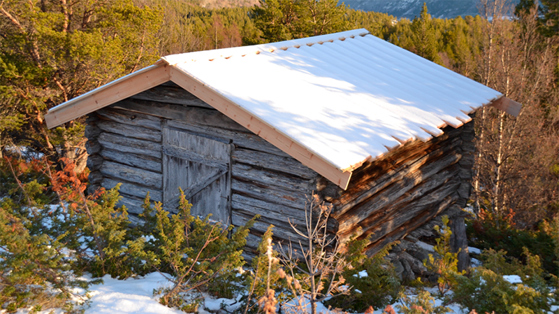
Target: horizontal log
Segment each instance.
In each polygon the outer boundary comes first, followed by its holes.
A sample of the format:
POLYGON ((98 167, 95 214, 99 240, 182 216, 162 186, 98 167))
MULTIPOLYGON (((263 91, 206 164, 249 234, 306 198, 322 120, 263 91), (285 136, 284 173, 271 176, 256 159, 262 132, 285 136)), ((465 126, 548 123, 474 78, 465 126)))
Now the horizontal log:
POLYGON ((464 129, 460 136, 466 142, 472 142, 475 138, 475 133, 472 127, 471 131, 470 129, 464 129))
MULTIPOLYGON (((460 182, 455 179, 456 170, 444 171, 434 176, 422 184, 416 187, 393 202, 389 203, 385 206, 372 211, 370 215, 357 223, 349 224, 341 219, 340 223, 339 232, 342 236, 357 235, 359 236, 376 227, 384 224, 411 207, 416 208, 421 206, 426 200, 430 200, 430 194, 439 195, 441 190, 446 191, 451 187, 457 188, 460 182)), ((429 202, 425 207, 431 206, 429 202)))
POLYGON ((232 207, 242 209, 248 211, 254 211, 254 214, 261 214, 262 211, 268 211, 273 212, 279 217, 283 217, 283 221, 286 222, 288 218, 292 218, 299 222, 304 222, 305 218, 304 210, 298 209, 291 207, 268 202, 264 200, 261 200, 242 195, 234 193, 232 195, 232 207))
POLYGON ((230 130, 246 133, 250 133, 252 132, 218 111, 214 109, 209 109, 193 107, 187 107, 180 105, 166 103, 135 100, 127 100, 119 103, 116 107, 117 108, 128 110, 135 112, 144 113, 160 117, 171 120, 177 120, 190 125, 202 127, 206 127, 230 130))
POLYGON ((210 136, 227 143, 231 141, 237 146, 253 150, 265 152, 276 155, 285 157, 290 156, 253 133, 248 133, 230 130, 198 126, 175 120, 168 120, 168 126, 189 131, 194 134, 202 134, 207 137, 210 136))
MULTIPOLYGON (((408 174, 416 171, 425 164, 432 162, 451 152, 455 152, 456 148, 461 142, 459 139, 453 139, 452 141, 443 146, 437 148, 430 146, 426 148, 424 147, 418 152, 412 154, 403 161, 390 160, 389 164, 395 163, 399 165, 395 168, 385 167, 373 167, 369 170, 362 170, 369 173, 359 175, 362 178, 355 178, 358 182, 351 181, 350 186, 334 204, 338 208, 343 208, 345 209, 335 215, 340 215, 345 210, 367 199, 389 185, 401 179, 408 174)), ((414 143, 413 147, 418 147, 414 143)))
POLYGON ((90 172, 88 176, 88 183, 91 185, 99 185, 103 178, 103 176, 98 170, 94 170, 90 172))
POLYGON ((129 125, 116 122, 108 120, 102 120, 97 122, 98 128, 106 132, 114 133, 120 135, 128 137, 151 141, 154 142, 161 142, 162 136, 160 131, 137 126, 129 125))
POLYGON ((232 177, 238 179, 245 181, 251 181, 256 182, 261 185, 277 187, 289 191, 296 191, 310 194, 309 180, 302 180, 298 178, 289 176, 281 175, 281 173, 270 171, 263 169, 256 168, 246 164, 234 163, 232 167, 232 177))
MULTIPOLYGON (((301 210, 279 205, 273 204, 236 194, 233 194, 233 199, 231 203, 232 210, 247 216, 261 215, 264 221, 270 221, 273 219, 278 226, 288 230, 292 229, 292 224, 298 228, 304 228, 305 224, 305 212, 301 210)), ((333 234, 338 232, 338 223, 335 219, 330 218, 326 227, 328 232, 333 234)))
POLYGON ((109 161, 105 161, 99 171, 105 176, 109 176, 117 181, 122 182, 126 181, 128 182, 135 183, 142 186, 154 188, 160 190, 162 187, 162 174, 141 169, 114 162, 109 161))
POLYGON ((475 152, 476 148, 475 142, 465 141, 464 141, 460 147, 464 152, 475 152))
POLYGON ((246 247, 248 247, 250 249, 251 253, 256 254, 259 245, 262 240, 262 238, 261 237, 252 233, 249 233, 246 238, 247 242, 246 247))
POLYGON ((408 223, 395 230, 378 241, 369 245, 366 249, 366 253, 368 256, 372 256, 379 252, 385 246, 404 237, 411 232, 422 225, 429 221, 449 207, 452 203, 453 196, 449 196, 443 200, 436 206, 434 207, 432 211, 424 211, 421 215, 417 216, 412 220, 408 221, 408 223))
POLYGON ((464 153, 463 156, 462 161, 461 159, 460 164, 464 167, 468 168, 472 168, 473 165, 475 161, 475 155, 470 153, 464 153))
POLYGON ((458 188, 457 187, 457 192, 460 197, 465 199, 469 199, 471 192, 472 187, 470 183, 471 182, 462 182, 458 188))
MULTIPOLYGON (((342 220, 339 221, 340 225, 339 233, 342 235, 356 234, 360 235, 364 233, 368 230, 384 223, 385 220, 390 219, 391 216, 396 215, 405 208, 416 202, 430 193, 436 193, 436 190, 440 188, 454 178, 456 170, 452 171, 444 171, 436 175, 425 182, 415 187, 393 202, 389 203, 385 206, 380 208, 376 208, 369 216, 358 222, 353 224, 349 224, 342 220), (355 231, 360 228, 362 230, 355 231)), ((366 206, 362 206, 363 210, 368 210, 366 206)), ((369 205, 377 205, 374 201, 369 205)))
POLYGON ((386 181, 393 184, 382 183, 372 189, 368 192, 361 195, 354 200, 336 209, 337 211, 332 215, 343 223, 340 223, 340 229, 344 230, 345 226, 355 224, 369 216, 375 210, 393 202, 417 185, 446 168, 454 164, 460 160, 462 155, 456 154, 449 154, 429 164, 424 165, 428 159, 423 159, 417 162, 415 166, 408 168, 406 172, 399 171, 393 178, 388 178, 386 181), (356 205, 370 198, 377 204, 368 206, 366 210, 360 209, 356 205), (348 218, 342 218, 342 215, 348 215, 348 218))
POLYGON ((362 236, 363 237, 371 234, 370 242, 374 243, 386 235, 411 221, 418 219, 421 212, 442 211, 452 204, 455 199, 456 198, 451 196, 454 192, 457 186, 457 182, 444 187, 434 192, 407 206, 388 219, 383 222, 382 225, 378 225, 367 230, 362 236))
POLYGON ((128 218, 131 226, 140 226, 144 225, 144 220, 137 216, 139 215, 132 213, 129 212, 129 214, 128 218))
POLYGON ((103 149, 100 154, 104 159, 143 169, 155 172, 162 173, 162 162, 159 158, 122 152, 110 149, 103 149))
POLYGON ((98 141, 103 147, 105 149, 109 149, 125 153, 130 153, 148 156, 152 157, 161 158, 162 155, 161 150, 161 144, 156 143, 149 141, 142 140, 129 138, 127 137, 109 133, 101 133, 99 136, 98 141))
POLYGON ((97 184, 88 183, 87 190, 86 190, 89 195, 91 195, 95 193, 95 192, 101 188, 101 186, 97 184))
POLYGON ((91 171, 98 170, 101 166, 103 162, 103 158, 100 155, 96 154, 92 154, 94 155, 89 155, 87 159, 87 168, 91 171))
POLYGON ((175 104, 208 108, 212 107, 206 103, 187 91, 177 85, 171 86, 160 85, 153 88, 138 94, 134 95, 129 98, 133 99, 146 100, 171 104, 175 104))
POLYGON ((86 143, 86 149, 88 154, 91 155, 99 153, 103 148, 96 139, 88 139, 86 143))
POLYGON ((300 217, 295 217, 283 215, 274 211, 262 209, 262 208, 251 206, 247 204, 241 202, 233 201, 231 206, 233 212, 237 212, 246 216, 250 216, 259 215, 264 218, 263 221, 269 221, 269 219, 273 219, 279 222, 278 225, 286 229, 290 229, 291 227, 290 222, 296 225, 303 225, 305 224, 304 220, 301 220, 300 217))
POLYGON ((85 128, 84 135, 84 136, 90 140, 94 139, 101 133, 101 129, 97 127, 96 122, 98 121, 93 121, 95 122, 88 122, 88 123, 85 128))
MULTIPOLYGON (((287 229, 283 228, 277 226, 273 220, 267 221, 261 219, 257 220, 252 229, 263 234, 272 223, 275 227, 274 229, 274 235, 279 241, 283 241, 297 243, 304 239, 296 233, 291 229, 287 229)), ((240 213, 236 212, 232 212, 232 222, 234 226, 242 226, 246 224, 252 217, 248 218, 248 217, 240 213)))
POLYGON ((460 167, 459 176, 462 179, 468 181, 472 179, 473 173, 472 168, 470 167, 460 167))
POLYGON ((144 114, 131 112, 130 111, 114 108, 117 103, 116 104, 96 111, 96 114, 102 119, 106 119, 125 124, 129 125, 138 126, 150 129, 157 130, 161 130, 161 119, 156 117, 144 114))
POLYGON ((317 173, 291 157, 283 157, 263 152, 237 148, 233 151, 232 158, 235 162, 246 164, 280 172, 291 175, 300 177, 304 179, 311 179, 316 177, 317 173))
POLYGON ((117 204, 118 207, 123 206, 127 208, 128 213, 137 215, 143 213, 144 209, 142 207, 144 203, 143 199, 139 198, 123 193, 120 194, 121 198, 117 204))
POLYGON ((149 191, 151 201, 162 202, 163 198, 162 197, 162 192, 156 189, 143 187, 129 182, 120 182, 116 180, 108 178, 104 178, 101 184, 104 188, 109 189, 113 188, 120 183, 120 188, 119 192, 122 193, 140 198, 140 199, 144 199, 149 191))
POLYGON ((440 136, 433 138, 429 141, 425 142, 419 140, 415 140, 407 143, 402 146, 387 153, 381 158, 371 162, 367 162, 353 172, 352 181, 348 189, 349 190, 355 185, 360 186, 362 183, 370 181, 370 178, 377 177, 387 172, 398 168, 411 161, 418 159, 427 154, 440 150, 455 150, 461 145, 462 140, 457 134, 446 132, 440 136))
POLYGON ((232 182, 232 187, 233 193, 238 194, 245 195, 255 199, 258 199, 269 203, 283 205, 297 209, 304 210, 307 202, 306 199, 307 195, 301 193, 285 191, 268 187, 263 187, 255 185, 253 182, 246 182, 233 179, 232 182))

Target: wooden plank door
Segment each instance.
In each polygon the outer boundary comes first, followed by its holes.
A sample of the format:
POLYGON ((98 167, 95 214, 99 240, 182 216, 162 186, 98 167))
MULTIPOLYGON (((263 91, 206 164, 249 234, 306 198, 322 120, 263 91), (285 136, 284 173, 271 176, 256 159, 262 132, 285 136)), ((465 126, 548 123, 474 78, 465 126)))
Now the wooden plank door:
POLYGON ((211 219, 222 222, 226 225, 230 224, 230 190, 231 144, 181 130, 163 125, 163 195, 164 205, 167 210, 175 212, 178 205, 180 193, 179 188, 183 190, 187 199, 192 204, 191 213, 202 217, 212 213, 211 219))

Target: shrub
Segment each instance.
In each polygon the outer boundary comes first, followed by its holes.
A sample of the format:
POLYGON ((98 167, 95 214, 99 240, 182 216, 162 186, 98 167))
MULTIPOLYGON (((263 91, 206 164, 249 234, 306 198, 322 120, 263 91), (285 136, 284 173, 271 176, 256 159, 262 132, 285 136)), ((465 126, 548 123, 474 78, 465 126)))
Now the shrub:
POLYGON ((442 228, 438 226, 434 227, 439 236, 436 240, 436 244, 434 247, 434 251, 439 255, 435 258, 433 254, 429 254, 428 260, 424 261, 424 264, 428 270, 434 273, 438 276, 437 281, 437 287, 440 294, 442 296, 452 288, 456 284, 455 277, 464 273, 462 272, 458 272, 458 252, 452 254, 450 247, 450 241, 452 233, 448 225, 449 220, 447 215, 442 216, 442 228))
POLYGON ((400 301, 403 305, 396 305, 400 312, 404 314, 423 314, 427 313, 434 314, 439 314, 450 313, 452 310, 445 306, 437 306, 433 297, 428 291, 424 290, 419 290, 416 297, 410 297, 404 294, 401 295, 400 301))
POLYGON ((545 220, 540 223, 537 229, 519 229, 514 225, 506 221, 502 221, 497 223, 489 219, 478 219, 473 221, 468 221, 468 226, 467 230, 470 241, 470 245, 483 249, 489 249, 502 250, 506 251, 508 256, 521 260, 525 259, 523 248, 527 248, 532 254, 540 256, 543 268, 550 274, 559 274, 559 256, 555 251, 557 246, 554 242, 558 237, 553 233, 558 227, 553 228, 553 220, 545 220))
POLYGON ((479 267, 472 272, 471 277, 459 277, 458 284, 453 299, 462 306, 471 310, 475 310, 481 313, 521 313, 517 311, 529 313, 546 313, 549 309, 547 295, 527 285, 521 284, 511 284, 504 279, 503 276, 485 268, 479 267))
POLYGON ((292 306, 285 307, 286 313, 306 313, 306 300, 311 304, 311 314, 317 314, 317 303, 336 296, 347 293, 347 289, 342 288, 345 281, 341 274, 346 264, 345 258, 342 253, 338 237, 328 233, 327 226, 332 207, 320 202, 317 195, 313 195, 307 202, 305 208, 305 224, 300 230, 293 224, 289 222, 294 231, 301 236, 306 246, 298 242, 299 253, 297 249, 293 249, 291 240, 287 248, 280 247, 281 260, 287 271, 286 277, 287 287, 298 302, 292 306))
POLYGON ((260 309, 260 301, 267 301, 269 298, 268 290, 273 291, 274 298, 277 302, 281 303, 287 299, 290 295, 288 290, 286 290, 285 273, 279 262, 278 256, 278 252, 273 249, 272 239, 274 226, 270 225, 264 234, 257 250, 258 255, 253 258, 252 263, 252 271, 246 276, 245 285, 248 295, 243 298, 244 306, 243 304, 244 313, 257 313, 260 309))
POLYGON ((41 163, 37 161, 29 162, 3 159, 2 171, 6 171, 6 167, 10 168, 12 187, 8 194, 0 201, 0 309, 4 308, 10 312, 14 312, 19 308, 30 307, 34 310, 46 309, 56 307, 64 308, 68 312, 79 311, 72 300, 72 288, 78 286, 87 287, 86 283, 75 280, 70 271, 72 262, 67 257, 66 251, 62 242, 67 238, 67 233, 62 232, 57 236, 50 236, 40 231, 44 228, 44 223, 50 216, 49 207, 44 204, 49 201, 45 194, 46 184, 42 183, 45 178, 38 178, 42 173, 40 167, 41 163))
POLYGON ((52 209, 53 222, 51 227, 44 231, 56 237, 61 231, 67 233, 62 242, 68 249, 73 250, 75 258, 74 269, 79 272, 88 271, 95 277, 101 277, 108 274, 115 278, 123 279, 139 273, 143 269, 142 260, 146 258, 146 252, 144 248, 144 237, 136 238, 130 229, 127 210, 124 206, 117 207, 119 196, 119 186, 107 191, 102 188, 91 195, 85 196, 86 182, 74 171, 75 165, 67 160, 61 160, 65 166, 63 170, 53 173, 47 168, 51 179, 52 189, 58 196, 60 201, 60 206, 52 209))
POLYGON ((349 263, 342 273, 342 277, 345 278, 346 284, 350 287, 348 295, 341 295, 326 302, 324 304, 347 310, 351 310, 359 312, 363 312, 371 306, 378 309, 383 308, 396 301, 401 291, 401 284, 394 270, 394 266, 385 259, 389 252, 391 245, 386 246, 374 256, 369 258, 363 253, 367 244, 369 243, 369 238, 361 240, 356 240, 352 239, 347 245, 347 250, 346 259, 349 263))
POLYGON ((178 213, 169 217, 169 213, 163 209, 161 203, 157 203, 154 209, 146 205, 144 216, 155 215, 149 223, 155 222, 156 226, 151 235, 155 238, 152 245, 160 254, 151 256, 153 257, 146 262, 155 268, 169 270, 169 275, 163 274, 173 285, 169 288, 162 288, 154 293, 161 294, 160 302, 165 305, 187 311, 195 310, 200 302, 194 294, 190 294, 191 299, 185 299, 186 293, 209 287, 218 278, 230 273, 244 264, 244 260, 241 255, 249 229, 254 224, 254 219, 250 220, 246 225, 233 231, 233 227, 225 228, 219 223, 210 223, 209 216, 202 218, 191 215, 190 210, 191 206, 185 198, 181 190, 180 203, 178 213))

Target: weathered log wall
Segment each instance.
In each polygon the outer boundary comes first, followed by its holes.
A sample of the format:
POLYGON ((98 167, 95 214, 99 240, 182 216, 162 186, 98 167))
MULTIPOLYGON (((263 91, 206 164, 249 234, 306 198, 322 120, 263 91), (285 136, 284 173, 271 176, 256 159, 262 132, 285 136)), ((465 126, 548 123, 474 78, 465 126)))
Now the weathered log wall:
POLYGON ((232 224, 240 226, 256 215, 262 216, 251 231, 248 243, 249 250, 255 250, 259 242, 259 236, 264 233, 270 224, 275 225, 274 234, 276 240, 298 240, 299 236, 291 229, 290 222, 297 224, 304 223, 304 209, 307 197, 312 194, 313 183, 318 174, 243 127, 176 86, 161 86, 90 114, 87 125, 91 189, 100 187, 111 188, 120 182, 122 201, 133 215, 142 212, 143 199, 149 190, 152 201, 163 201, 162 140, 162 130, 163 120, 170 127, 219 141, 232 143, 234 148, 231 155, 231 196, 230 203, 232 224))
POLYGON ((416 228, 424 224, 453 205, 464 207, 469 196, 472 172, 474 145, 472 141, 474 136, 473 123, 469 123, 457 129, 447 127, 444 134, 427 142, 414 141, 392 151, 380 160, 366 163, 354 172, 352 179, 347 190, 338 189, 332 184, 324 182, 317 189, 322 198, 333 203, 334 208, 333 217, 338 221, 339 227, 338 233, 344 241, 356 234, 360 239, 370 235, 371 243, 367 249, 371 255, 379 251, 384 245, 404 237, 416 228))
POLYGON ((382 160, 366 163, 356 170, 347 190, 343 191, 310 169, 176 85, 165 84, 95 112, 89 116, 87 129, 91 189, 102 187, 111 188, 121 181, 122 203, 134 214, 140 213, 143 200, 148 190, 153 201, 163 201, 162 132, 163 125, 215 140, 233 144, 230 169, 231 190, 229 202, 232 223, 237 226, 244 224, 255 215, 261 216, 248 237, 248 248, 253 250, 257 247, 260 236, 270 224, 275 225, 274 233, 276 240, 299 240, 299 236, 292 230, 290 223, 303 224, 306 201, 315 190, 324 201, 333 205, 334 209, 330 230, 339 234, 344 241, 354 234, 364 237, 370 235, 372 241, 367 250, 372 254, 389 242, 399 239, 454 204, 464 206, 469 194, 473 146, 473 124, 469 123, 459 129, 445 128, 445 134, 426 143, 415 141, 391 152, 382 160))

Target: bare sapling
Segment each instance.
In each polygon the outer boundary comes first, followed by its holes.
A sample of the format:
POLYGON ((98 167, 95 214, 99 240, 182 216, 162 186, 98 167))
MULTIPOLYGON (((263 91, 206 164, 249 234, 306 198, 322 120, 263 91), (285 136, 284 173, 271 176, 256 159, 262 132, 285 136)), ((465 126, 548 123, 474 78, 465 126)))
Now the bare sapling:
POLYGON ((319 200, 318 196, 314 195, 307 202, 305 209, 305 224, 301 230, 290 221, 289 222, 293 230, 303 239, 298 241, 299 251, 293 247, 292 240, 285 248, 280 245, 280 252, 281 260, 288 272, 286 276, 287 284, 293 295, 299 301, 294 305, 290 305, 286 307, 287 312, 300 313, 307 313, 307 304, 305 300, 311 304, 311 314, 317 314, 317 303, 321 302, 328 298, 347 293, 350 289, 342 287, 345 281, 341 274, 346 263, 341 253, 340 241, 336 235, 328 233, 327 224, 333 207, 325 204, 319 200))

